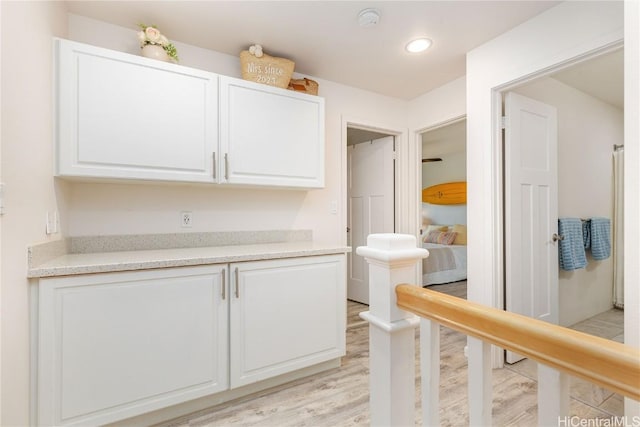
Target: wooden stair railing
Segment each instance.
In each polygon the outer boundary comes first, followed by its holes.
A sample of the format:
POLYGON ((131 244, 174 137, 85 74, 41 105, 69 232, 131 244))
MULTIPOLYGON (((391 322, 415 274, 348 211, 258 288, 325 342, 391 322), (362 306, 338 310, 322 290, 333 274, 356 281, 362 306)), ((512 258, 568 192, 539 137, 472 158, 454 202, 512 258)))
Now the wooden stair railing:
POLYGON ((485 306, 438 292, 406 284, 396 286, 397 305, 402 309, 431 320, 455 330, 517 353, 571 375, 578 377, 635 400, 640 400, 640 350, 623 344, 559 326, 521 315, 485 306))
MULTIPOLYGON (((640 351, 635 348, 537 320, 425 289, 417 285, 401 284, 415 281, 417 263, 429 255, 427 250, 416 247, 415 236, 396 234, 372 234, 367 237, 367 246, 357 248, 357 254, 366 258, 369 265, 369 310, 359 315, 370 323, 370 420, 372 426, 398 426, 415 425, 415 328, 420 327, 420 355, 422 402, 422 421, 424 426, 438 426, 439 420, 440 324, 468 335, 468 358, 469 424, 474 425, 492 425, 492 382, 491 345, 516 352, 537 362, 538 424, 544 426, 570 424, 569 375, 578 377, 640 402, 640 351)), ((639 418, 634 405, 627 413, 633 415, 632 422, 639 418)))

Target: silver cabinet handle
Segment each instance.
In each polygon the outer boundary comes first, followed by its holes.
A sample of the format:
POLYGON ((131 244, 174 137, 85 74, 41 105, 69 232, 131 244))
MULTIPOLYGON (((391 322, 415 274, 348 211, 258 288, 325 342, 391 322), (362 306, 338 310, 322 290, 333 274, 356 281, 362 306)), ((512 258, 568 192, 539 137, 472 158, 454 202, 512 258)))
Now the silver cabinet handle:
POLYGON ((212 154, 212 162, 213 168, 212 166, 213 174, 213 178, 214 180, 217 179, 216 157, 216 153, 214 151, 212 154))
POLYGON ((237 266, 235 269, 235 297, 238 298, 239 298, 239 271, 237 266))
POLYGON ((228 153, 225 153, 224 160, 225 158, 225 180, 228 180, 229 178, 229 168, 228 153))
POLYGON ((552 239, 554 242, 559 241, 561 241, 565 239, 565 236, 563 235, 559 235, 556 233, 554 233, 552 237, 552 239))
POLYGON ((225 300, 226 298, 226 267, 222 270, 221 275, 222 273, 222 289, 221 294, 222 300, 225 300))

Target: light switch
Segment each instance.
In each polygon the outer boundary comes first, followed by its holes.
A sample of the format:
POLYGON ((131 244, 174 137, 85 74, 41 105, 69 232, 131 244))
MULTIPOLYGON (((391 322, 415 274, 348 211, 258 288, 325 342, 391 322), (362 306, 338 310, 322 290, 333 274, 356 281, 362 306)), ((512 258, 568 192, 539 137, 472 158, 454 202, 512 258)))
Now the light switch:
POLYGON ((48 235, 58 233, 59 223, 58 214, 57 210, 52 212, 47 212, 46 217, 46 234, 48 235))
POLYGON ((4 183, 0 183, 0 215, 3 215, 4 213, 4 193, 5 185, 4 183))

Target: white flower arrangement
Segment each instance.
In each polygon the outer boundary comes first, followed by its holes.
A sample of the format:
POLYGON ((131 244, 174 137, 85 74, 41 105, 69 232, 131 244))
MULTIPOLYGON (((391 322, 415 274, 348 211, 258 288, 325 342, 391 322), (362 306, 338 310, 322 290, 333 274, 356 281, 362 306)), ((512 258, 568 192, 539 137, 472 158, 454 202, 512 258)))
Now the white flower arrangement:
POLYGON ((141 23, 137 25, 142 29, 137 33, 141 48, 147 45, 157 45, 161 46, 172 60, 178 62, 178 58, 177 51, 174 45, 163 35, 160 32, 154 25, 150 26, 141 23))
POLYGON ((263 49, 261 45, 257 44, 250 46, 249 50, 250 54, 251 54, 257 57, 257 58, 261 58, 263 55, 263 49))

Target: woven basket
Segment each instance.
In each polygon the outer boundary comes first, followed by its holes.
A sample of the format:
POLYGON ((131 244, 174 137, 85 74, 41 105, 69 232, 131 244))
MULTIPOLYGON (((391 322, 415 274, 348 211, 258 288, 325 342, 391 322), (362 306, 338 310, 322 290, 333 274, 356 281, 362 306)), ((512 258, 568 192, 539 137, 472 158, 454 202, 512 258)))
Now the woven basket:
POLYGON ((309 94, 316 95, 318 94, 318 90, 319 86, 317 82, 313 80, 306 78, 301 79, 291 79, 288 86, 288 89, 309 94))
POLYGON ((242 51, 240 54, 241 70, 243 79, 255 82, 283 88, 287 88, 296 64, 292 61, 284 58, 273 57, 266 54, 259 58, 249 53, 249 51, 242 51))

